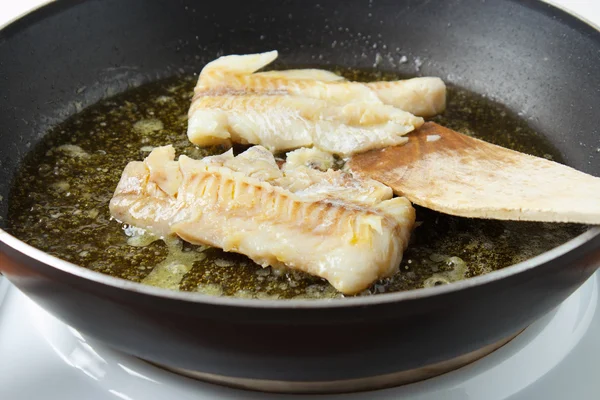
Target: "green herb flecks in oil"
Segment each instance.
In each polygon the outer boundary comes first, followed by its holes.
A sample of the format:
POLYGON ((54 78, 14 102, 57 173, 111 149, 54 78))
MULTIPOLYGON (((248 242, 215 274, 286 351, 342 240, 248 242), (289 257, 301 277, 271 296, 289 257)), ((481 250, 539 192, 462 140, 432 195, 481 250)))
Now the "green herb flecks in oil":
MULTIPOLYGON (((182 243, 166 244, 159 240, 137 240, 137 245, 126 235, 133 232, 110 218, 108 204, 125 165, 131 160, 142 160, 156 146, 173 144, 177 152, 195 158, 223 152, 224 148, 202 149, 191 145, 186 136, 187 114, 195 77, 169 79, 145 85, 103 101, 77 114, 52 130, 26 159, 11 194, 9 216, 9 229, 11 233, 37 248, 81 266, 120 278, 171 288, 208 294, 271 299, 341 297, 324 280, 296 272, 280 272, 258 266, 244 256, 182 243)), ((413 289, 486 273, 530 258, 566 241, 582 231, 583 227, 570 225, 478 220, 452 217, 418 207, 418 221, 423 223, 417 228, 397 274, 375 284, 361 295, 413 289)), ((520 151, 540 156, 557 157, 556 151, 522 121, 502 106, 460 89, 449 87, 448 111, 432 120, 457 130, 520 151)), ((393 79, 393 75, 343 70, 347 77, 358 80, 393 79)))

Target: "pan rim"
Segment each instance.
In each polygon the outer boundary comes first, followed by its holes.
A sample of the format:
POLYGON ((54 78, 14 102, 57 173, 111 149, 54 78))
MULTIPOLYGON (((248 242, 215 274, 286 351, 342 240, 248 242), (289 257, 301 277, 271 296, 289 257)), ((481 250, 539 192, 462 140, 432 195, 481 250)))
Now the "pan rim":
MULTIPOLYGON (((112 288, 159 298, 218 306, 231 306, 258 309, 323 309, 378 305, 435 297, 485 285, 513 276, 538 267, 542 267, 569 255, 586 244, 591 244, 591 248, 576 257, 578 259, 584 258, 600 246, 600 227, 593 227, 565 243, 537 256, 492 272, 445 285, 428 288, 421 288, 404 291, 380 294, 372 296, 343 298, 339 299, 303 300, 294 299, 284 300, 271 300, 239 298, 222 296, 213 296, 195 292, 185 292, 160 288, 111 276, 80 266, 47 253, 24 242, 0 228, 0 242, 26 257, 79 278, 108 286, 112 288)), ((573 13, 560 5, 540 0, 528 0, 529 5, 542 6, 588 26, 600 33, 600 26, 579 15, 573 13)), ((0 26, 1 31, 26 17, 54 4, 65 4, 57 0, 47 0, 36 7, 12 19, 0 26)))
MULTIPOLYGON (((213 296, 195 292, 188 292, 165 289, 104 274, 72 263, 47 253, 28 244, 11 235, 4 230, 0 228, 0 242, 27 257, 41 263, 77 277, 115 288, 150 296, 175 300, 219 306, 232 306, 248 308, 273 309, 294 309, 339 308, 375 305, 414 300, 444 295, 488 284, 546 265, 568 255, 585 244, 592 244, 592 253, 600 244, 600 227, 593 227, 565 243, 537 256, 492 272, 482 275, 444 285, 369 296, 314 300, 298 299, 272 300, 238 298, 227 296, 213 296)), ((590 251, 577 255, 577 259, 585 258, 590 251)))

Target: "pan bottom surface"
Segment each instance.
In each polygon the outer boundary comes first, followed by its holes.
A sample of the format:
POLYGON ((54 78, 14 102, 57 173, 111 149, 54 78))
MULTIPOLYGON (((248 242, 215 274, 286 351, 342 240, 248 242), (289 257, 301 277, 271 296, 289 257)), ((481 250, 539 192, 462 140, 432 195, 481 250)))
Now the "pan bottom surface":
POLYGON ((421 381, 453 371, 476 361, 502 347, 524 331, 521 330, 496 342, 460 356, 414 369, 395 372, 387 374, 347 380, 325 381, 287 381, 254 379, 233 377, 202 372, 167 366, 148 361, 146 361, 156 366, 171 372, 207 382, 241 389, 277 393, 314 394, 349 393, 381 389, 393 387, 421 381))

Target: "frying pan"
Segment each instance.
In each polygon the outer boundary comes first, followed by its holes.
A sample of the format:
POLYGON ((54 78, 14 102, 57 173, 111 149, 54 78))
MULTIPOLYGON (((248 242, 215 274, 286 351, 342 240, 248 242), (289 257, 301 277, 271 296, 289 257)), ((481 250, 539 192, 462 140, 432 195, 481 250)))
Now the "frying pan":
MULTIPOLYGON (((279 49, 284 65, 329 64, 371 68, 378 54, 407 55, 409 62, 392 67, 384 56, 379 68, 433 76, 496 99, 522 114, 559 149, 567 165, 600 176, 600 32, 584 22, 552 6, 537 1, 421 0, 366 0, 309 2, 298 0, 225 0, 196 2, 181 0, 65 0, 54 2, 27 15, 0 31, 0 224, 5 224, 11 182, 23 157, 49 127, 106 96, 161 77, 199 71, 206 62, 226 53, 247 53, 279 49)), ((317 301, 275 301, 216 297, 164 290, 103 275, 50 256, 0 231, 0 270, 26 295, 71 326, 122 351, 176 371, 217 382, 263 390, 319 392, 357 390, 386 386, 434 375, 478 357, 510 339, 577 289, 600 266, 600 229, 594 227, 564 245, 518 265, 445 286, 367 297, 317 301)))

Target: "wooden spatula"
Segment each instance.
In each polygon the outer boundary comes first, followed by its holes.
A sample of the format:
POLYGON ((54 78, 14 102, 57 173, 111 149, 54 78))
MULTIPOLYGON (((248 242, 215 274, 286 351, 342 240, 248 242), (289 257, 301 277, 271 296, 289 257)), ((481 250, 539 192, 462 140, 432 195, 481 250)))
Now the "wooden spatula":
POLYGON ((405 145, 377 150, 353 156, 349 163, 350 169, 357 174, 377 180, 391 187, 396 194, 405 196, 415 204, 448 214, 459 216, 492 219, 600 224, 600 178, 594 177, 558 163, 517 152, 464 135, 434 123, 429 122, 408 135, 409 140, 405 145))

